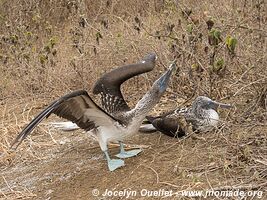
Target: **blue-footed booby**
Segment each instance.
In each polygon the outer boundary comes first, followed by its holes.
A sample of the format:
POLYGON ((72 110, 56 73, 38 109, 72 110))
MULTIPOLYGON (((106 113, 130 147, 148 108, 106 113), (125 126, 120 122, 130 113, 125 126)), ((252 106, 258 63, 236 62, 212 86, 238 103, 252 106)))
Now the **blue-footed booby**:
POLYGON ((225 104, 214 101, 207 97, 203 96, 198 96, 194 101, 190 107, 182 108, 178 108, 157 117, 147 116, 147 120, 153 125, 153 127, 149 126, 151 124, 148 124, 149 129, 144 125, 141 131, 144 132, 150 132, 154 130, 158 130, 164 134, 173 137, 181 137, 186 135, 187 129, 189 124, 193 131, 200 132, 207 132, 217 127, 219 120, 219 115, 217 112, 218 107, 223 108, 231 108, 232 106, 228 104, 225 104), (184 124, 183 119, 184 119, 187 124, 184 124))
POLYGON ((133 109, 130 109, 123 97, 120 90, 120 85, 128 79, 139 74, 151 71, 154 67, 156 58, 155 54, 150 54, 137 64, 128 65, 115 69, 101 77, 94 86, 93 93, 101 95, 102 108, 93 101, 86 91, 82 90, 72 92, 56 100, 52 103, 32 120, 21 132, 14 141, 11 147, 16 149, 18 146, 32 131, 43 119, 48 117, 53 113, 74 123, 79 127, 87 131, 93 132, 98 140, 101 149, 105 154, 107 161, 109 170, 112 171, 125 165, 123 159, 111 159, 108 150, 108 142, 120 142, 120 153, 116 155, 119 158, 126 158, 134 156, 143 151, 140 149, 129 151, 125 151, 122 142, 128 137, 138 132, 140 126, 150 110, 157 104, 167 87, 170 77, 176 66, 174 62, 166 72, 162 74, 160 78, 153 83, 152 87, 140 100, 133 109))

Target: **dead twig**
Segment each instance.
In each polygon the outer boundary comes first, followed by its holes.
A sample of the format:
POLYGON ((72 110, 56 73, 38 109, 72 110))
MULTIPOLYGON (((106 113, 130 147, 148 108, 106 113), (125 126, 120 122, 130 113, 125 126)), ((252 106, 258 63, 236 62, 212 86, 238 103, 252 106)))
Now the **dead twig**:
POLYGON ((263 182, 265 183, 257 184, 258 185, 254 184, 241 185, 235 186, 227 186, 217 187, 213 188, 214 191, 229 190, 256 190, 262 187, 267 186, 267 182, 263 182))

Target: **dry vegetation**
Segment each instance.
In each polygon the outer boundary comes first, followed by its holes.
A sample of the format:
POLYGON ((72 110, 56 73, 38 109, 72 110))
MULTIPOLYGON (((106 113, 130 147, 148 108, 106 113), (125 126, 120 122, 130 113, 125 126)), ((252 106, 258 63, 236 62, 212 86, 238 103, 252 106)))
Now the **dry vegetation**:
POLYGON ((154 190, 162 189, 178 191, 184 190, 231 189, 267 191, 267 136, 266 113, 267 105, 266 12, 266 4, 264 0, 189 1, 161 0, 145 1, 133 0, 127 1, 117 0, 57 0, 46 1, 36 0, 0 0, 0 148, 0 198, 7 199, 50 199, 92 199, 91 190, 96 187, 102 192, 106 189, 130 189, 139 191, 143 188, 154 190), (108 172, 101 152, 96 143, 80 131, 72 133, 63 133, 46 126, 47 120, 35 130, 34 134, 21 145, 17 152, 10 152, 9 147, 16 134, 46 105, 57 97, 76 89, 85 89, 90 93, 92 85, 100 75, 114 67, 137 61, 149 52, 156 52, 158 56, 156 69, 152 72, 128 81, 123 88, 127 100, 132 105, 142 96, 152 83, 173 59, 177 58, 179 70, 172 80, 166 95, 152 113, 157 112, 190 103, 197 95, 206 95, 217 100, 233 104, 235 108, 222 114, 223 124, 221 128, 213 132, 201 135, 205 140, 187 139, 174 139, 158 134, 136 136, 129 143, 147 145, 144 153, 137 157, 127 160, 125 167, 112 173, 108 172))

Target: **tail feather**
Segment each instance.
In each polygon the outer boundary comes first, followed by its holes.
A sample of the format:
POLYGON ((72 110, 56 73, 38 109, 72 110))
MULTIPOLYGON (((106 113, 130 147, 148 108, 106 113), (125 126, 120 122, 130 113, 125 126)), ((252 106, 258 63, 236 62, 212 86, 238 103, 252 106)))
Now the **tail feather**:
POLYGON ((152 133, 157 131, 157 129, 151 124, 144 124, 140 126, 139 131, 139 132, 146 133, 152 133))
POLYGON ((152 133, 157 131, 157 130, 153 125, 153 121, 157 118, 159 117, 147 116, 146 117, 139 129, 139 132, 146 133, 152 133))
POLYGON ((77 126, 78 125, 69 121, 66 122, 53 122, 49 124, 53 126, 53 127, 63 131, 71 131, 76 130, 81 128, 77 126))

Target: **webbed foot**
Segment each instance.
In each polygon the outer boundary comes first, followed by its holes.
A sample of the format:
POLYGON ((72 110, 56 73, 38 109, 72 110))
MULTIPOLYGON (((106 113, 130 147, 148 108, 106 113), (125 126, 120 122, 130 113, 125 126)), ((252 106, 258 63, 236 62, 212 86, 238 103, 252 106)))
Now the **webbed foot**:
POLYGON ((114 171, 114 170, 123 166, 124 166, 124 161, 120 159, 112 159, 108 160, 108 167, 110 171, 114 171))
POLYGON ((142 152, 142 149, 133 149, 135 150, 125 151, 121 151, 119 154, 115 155, 116 157, 121 158, 127 158, 131 157, 136 156, 141 152, 142 152))

